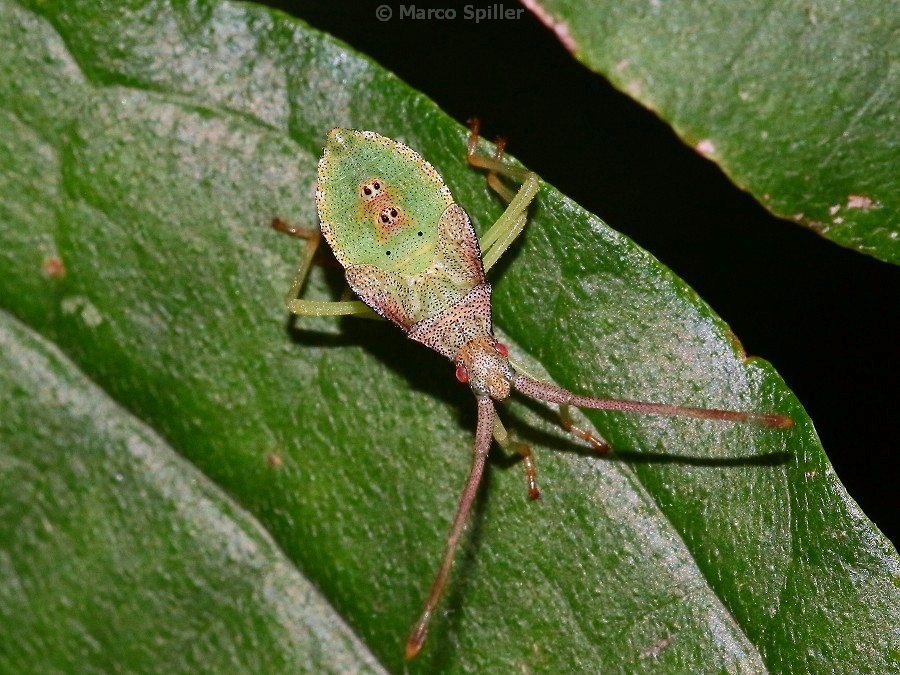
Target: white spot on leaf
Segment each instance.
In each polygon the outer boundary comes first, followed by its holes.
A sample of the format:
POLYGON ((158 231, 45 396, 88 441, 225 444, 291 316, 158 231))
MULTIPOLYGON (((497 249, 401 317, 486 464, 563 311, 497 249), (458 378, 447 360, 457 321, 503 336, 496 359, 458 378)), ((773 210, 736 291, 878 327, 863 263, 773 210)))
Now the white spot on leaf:
POLYGON ((696 151, 705 157, 710 157, 715 154, 716 150, 714 143, 708 139, 704 139, 697 143, 695 147, 696 151))
POLYGON ((63 314, 68 315, 80 314, 81 318, 88 327, 95 328, 102 323, 103 318, 97 307, 92 304, 88 298, 80 295, 64 298, 61 302, 61 307, 63 314))
POLYGON ((847 208, 855 208, 867 210, 881 205, 865 195, 850 194, 847 199, 847 208))

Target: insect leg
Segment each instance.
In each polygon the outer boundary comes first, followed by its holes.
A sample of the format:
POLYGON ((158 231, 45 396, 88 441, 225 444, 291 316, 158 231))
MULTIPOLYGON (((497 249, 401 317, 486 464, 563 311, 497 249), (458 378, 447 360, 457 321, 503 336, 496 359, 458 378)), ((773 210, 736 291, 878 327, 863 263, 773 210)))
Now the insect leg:
POLYGON ((495 415, 493 437, 504 450, 508 452, 513 451, 522 457, 525 480, 529 500, 536 500, 540 498, 540 491, 537 484, 537 471, 533 453, 529 445, 512 439, 499 418, 499 415, 495 415))
POLYGON ((571 406, 567 404, 559 404, 560 424, 564 430, 578 438, 589 443, 598 454, 605 454, 609 452, 610 448, 609 444, 599 437, 590 431, 582 428, 575 425, 571 413, 571 406))
POLYGON ((467 160, 471 166, 488 170, 488 183, 508 204, 507 209, 480 239, 485 273, 491 268, 523 230, 526 223, 528 206, 537 194, 540 187, 536 174, 507 165, 502 161, 503 143, 499 143, 495 157, 487 157, 477 154, 478 128, 478 121, 473 119, 467 146, 467 160), (523 182, 517 194, 501 183, 497 173, 523 182))
MULTIPOLYGON (((512 201, 515 196, 516 192, 505 185, 498 175, 497 170, 489 167, 487 175, 487 184, 508 204, 512 201)), ((505 138, 501 137, 496 139, 495 144, 495 150, 493 158, 495 162, 502 162, 503 155, 505 150, 506 142, 505 138)), ((474 147, 466 149, 476 163, 483 157, 474 154, 474 147)), ((469 143, 473 143, 471 133, 469 143)))
POLYGON ((412 659, 418 654, 424 642, 432 615, 445 590, 454 560, 454 555, 476 496, 488 454, 494 427, 495 412, 492 400, 488 396, 478 398, 478 417, 472 465, 458 505, 439 569, 423 608, 422 614, 410 632, 405 649, 405 659, 412 659))
MULTIPOLYGON (((610 449, 609 444, 600 437, 590 431, 577 426, 574 422, 571 412, 571 406, 566 403, 559 403, 560 426, 567 432, 584 441, 590 444, 595 451, 599 454, 606 454, 610 449)), ((540 381, 527 371, 524 365, 509 356, 509 361, 516 372, 528 376, 529 380, 540 381)))
POLYGON ((367 316, 377 316, 370 308, 360 301, 317 301, 303 300, 298 297, 313 261, 317 249, 321 241, 321 234, 318 228, 305 228, 293 226, 280 219, 276 218, 272 222, 273 229, 303 239, 305 243, 297 270, 290 288, 285 297, 285 303, 289 312, 302 316, 348 315, 367 316))
POLYGON ((495 155, 491 158, 477 153, 477 145, 479 137, 480 121, 474 117, 470 122, 470 131, 467 141, 467 161, 471 166, 487 170, 491 173, 498 173, 517 181, 524 182, 530 172, 524 169, 509 166, 503 162, 502 157, 505 141, 500 141, 495 155))

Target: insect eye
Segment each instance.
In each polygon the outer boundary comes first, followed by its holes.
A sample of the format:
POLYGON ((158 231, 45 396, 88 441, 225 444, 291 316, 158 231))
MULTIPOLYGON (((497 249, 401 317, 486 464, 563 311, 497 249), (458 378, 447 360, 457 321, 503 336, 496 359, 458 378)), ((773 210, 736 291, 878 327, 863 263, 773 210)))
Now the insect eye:
POLYGON ((464 365, 460 365, 456 367, 455 375, 456 379, 460 382, 464 384, 468 382, 468 374, 466 369, 464 365))
POLYGON ((507 346, 500 342, 495 342, 493 346, 495 351, 502 357, 508 357, 509 352, 507 346))

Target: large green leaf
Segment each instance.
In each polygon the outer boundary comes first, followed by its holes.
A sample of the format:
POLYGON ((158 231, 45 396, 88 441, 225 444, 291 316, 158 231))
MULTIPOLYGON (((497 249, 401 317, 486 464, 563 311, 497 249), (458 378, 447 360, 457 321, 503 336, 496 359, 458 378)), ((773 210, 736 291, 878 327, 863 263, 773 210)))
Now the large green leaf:
POLYGON ((0 314, 0 490, 0 551, 0 621, 4 637, 0 666, 3 673, 64 672, 347 672, 347 668, 378 670, 378 664, 309 582, 301 576, 257 523, 155 434, 99 390, 52 346, 4 313, 0 314))
POLYGON ((524 4, 557 33, 567 48, 579 59, 668 121, 688 144, 719 164, 737 185, 749 191, 773 213, 802 224, 840 244, 900 264, 900 131, 897 102, 900 97, 900 15, 897 2, 826 0, 813 3, 757 0, 737 3, 681 2, 617 3, 582 0, 522 0, 524 4))
MULTIPOLYGON (((482 229, 502 208, 463 159, 465 131, 395 78, 327 37, 263 9, 222 3, 18 3, 2 1, 0 69, 0 295, 4 311, 4 406, 2 503, 15 505, 0 527, 5 574, 0 582, 5 664, 18 671, 79 662, 85 670, 286 669, 310 641, 309 669, 366 670, 369 659, 307 588, 310 581, 386 668, 399 671, 403 640, 431 580, 468 463, 474 425, 472 396, 452 379, 453 366, 381 322, 323 319, 288 322, 280 300, 295 262, 297 244, 267 228, 272 215, 313 224, 314 167, 326 129, 335 125, 369 128, 403 140, 432 160, 482 229), (272 598, 268 572, 280 557, 243 512, 249 512, 296 567, 277 578, 285 598, 272 598), (254 540, 255 556, 221 554, 223 547, 254 540), (134 437, 151 446, 158 463, 134 455, 134 437), (94 635, 108 623, 117 629, 108 646, 94 635), (167 651, 194 650, 181 661, 167 651), (313 627, 329 625, 327 642, 313 627)), ((798 422, 792 431, 596 413, 589 419, 619 450, 617 458, 597 459, 554 429, 552 411, 516 402, 504 416, 538 451, 544 500, 528 505, 519 468, 493 462, 444 607, 415 670, 568 672, 581 670, 744 671, 897 670, 898 557, 837 482, 806 415, 768 363, 744 357, 728 329, 690 289, 647 254, 545 185, 525 239, 495 276, 496 320, 514 353, 565 386, 596 394, 786 412, 798 422)), ((341 286, 339 269, 317 268, 309 293, 334 295, 341 286)))

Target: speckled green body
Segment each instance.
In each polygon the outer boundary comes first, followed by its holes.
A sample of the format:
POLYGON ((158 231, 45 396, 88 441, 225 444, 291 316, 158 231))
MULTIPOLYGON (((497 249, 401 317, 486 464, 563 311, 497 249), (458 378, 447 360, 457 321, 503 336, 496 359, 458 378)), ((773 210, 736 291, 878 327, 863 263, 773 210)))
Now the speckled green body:
POLYGON ((492 438, 505 448, 521 455, 529 499, 538 499, 537 472, 529 445, 511 439, 497 416, 493 402, 506 400, 514 389, 531 398, 560 405, 560 424, 600 453, 610 449, 604 440, 572 423, 568 406, 762 424, 786 429, 794 422, 784 415, 688 407, 667 404, 583 396, 530 377, 510 360, 508 348, 494 338, 491 321, 491 287, 485 280, 485 269, 490 269, 525 226, 528 206, 540 190, 536 174, 507 166, 503 161, 501 143, 491 158, 477 153, 478 125, 473 122, 467 144, 467 163, 489 172, 488 184, 509 203, 502 216, 484 233, 480 244, 465 210, 456 204, 436 169, 406 145, 372 132, 335 128, 330 131, 318 169, 316 198, 322 233, 345 270, 348 284, 361 301, 322 302, 298 298, 320 236, 276 221, 275 228, 308 240, 286 302, 290 312, 303 316, 367 314, 366 306, 403 328, 409 338, 434 349, 456 363, 456 379, 469 385, 477 399, 478 413, 472 463, 437 575, 418 619, 410 631, 404 653, 409 660, 420 651, 438 603, 448 583, 453 560, 485 466, 492 438), (522 182, 515 195, 502 184, 500 177, 522 182))
POLYGON ((403 144, 372 132, 336 128, 330 131, 318 169, 316 200, 323 234, 340 263, 345 267, 348 283, 359 298, 378 313, 402 327, 412 338, 455 360, 459 349, 471 340, 491 334, 490 311, 490 286, 486 284, 477 237, 466 212, 456 204, 438 172, 423 158, 403 144))

